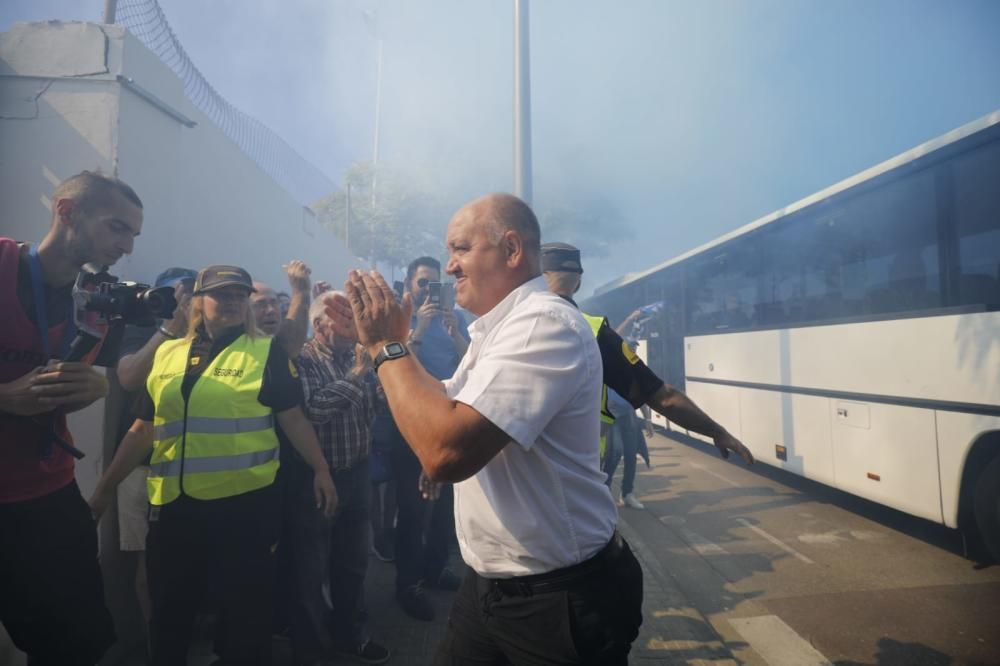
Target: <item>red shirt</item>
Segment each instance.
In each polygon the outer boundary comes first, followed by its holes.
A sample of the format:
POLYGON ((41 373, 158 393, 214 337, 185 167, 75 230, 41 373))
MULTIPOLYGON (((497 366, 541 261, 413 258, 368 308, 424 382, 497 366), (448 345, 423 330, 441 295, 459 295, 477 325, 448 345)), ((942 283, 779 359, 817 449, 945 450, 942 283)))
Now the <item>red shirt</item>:
MULTIPOLYGON (((74 458, 62 448, 53 446, 49 455, 43 457, 41 453, 54 427, 57 434, 69 444, 73 441, 67 427, 65 415, 58 411, 31 417, 26 417, 0 412, 0 504, 29 500, 49 494, 69 484, 74 478, 74 458)), ((24 310, 18 297, 19 266, 21 251, 16 242, 8 238, 0 238, 0 311, 4 320, 0 330, 0 382, 7 383, 19 378, 32 369, 46 364, 42 340, 37 327, 24 310)), ((48 329, 51 350, 61 350, 69 316, 68 307, 66 316, 48 329)), ((96 348, 87 359, 96 357, 96 348)))

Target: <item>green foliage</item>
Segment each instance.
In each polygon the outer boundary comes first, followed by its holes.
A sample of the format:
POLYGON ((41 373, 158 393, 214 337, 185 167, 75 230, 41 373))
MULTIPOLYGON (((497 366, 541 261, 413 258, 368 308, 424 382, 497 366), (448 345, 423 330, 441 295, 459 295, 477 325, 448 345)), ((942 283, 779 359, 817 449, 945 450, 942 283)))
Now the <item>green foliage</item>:
POLYGON ((441 257, 444 252, 444 237, 449 211, 431 191, 412 176, 388 167, 380 166, 375 171, 369 163, 357 163, 349 168, 345 174, 341 188, 313 204, 317 219, 344 240, 351 252, 383 265, 401 267, 417 256, 426 255, 441 257), (348 185, 350 190, 350 219, 348 219, 348 185))

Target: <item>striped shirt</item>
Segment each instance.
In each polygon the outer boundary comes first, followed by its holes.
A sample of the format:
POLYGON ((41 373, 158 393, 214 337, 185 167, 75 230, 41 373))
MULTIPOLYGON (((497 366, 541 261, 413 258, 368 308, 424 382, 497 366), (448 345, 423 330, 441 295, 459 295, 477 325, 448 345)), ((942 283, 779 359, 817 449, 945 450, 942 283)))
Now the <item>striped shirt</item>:
POLYGON ((305 399, 304 410, 308 419, 313 423, 321 448, 331 470, 350 468, 369 457, 372 424, 381 395, 374 372, 370 369, 358 377, 352 371, 355 361, 354 348, 343 351, 333 350, 315 338, 305 344, 296 360, 305 399))

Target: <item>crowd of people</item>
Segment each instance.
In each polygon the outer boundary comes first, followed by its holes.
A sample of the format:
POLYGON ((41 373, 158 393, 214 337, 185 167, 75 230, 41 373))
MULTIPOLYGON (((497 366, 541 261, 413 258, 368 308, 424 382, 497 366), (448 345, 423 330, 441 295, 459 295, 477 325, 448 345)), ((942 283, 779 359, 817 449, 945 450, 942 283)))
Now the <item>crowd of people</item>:
POLYGON ((642 621, 642 571, 616 527, 618 511, 608 487, 624 452, 623 506, 643 508, 634 493, 635 455, 645 450, 635 408, 653 409, 683 427, 710 436, 724 456, 734 451, 750 464, 750 452, 681 393, 655 376, 604 318, 581 313, 573 299, 584 273, 579 250, 563 243, 544 244, 531 208, 512 195, 488 195, 458 210, 448 226, 444 272, 453 278, 457 308, 431 294, 442 278, 442 263, 426 255, 410 262, 401 289, 393 289, 377 272, 350 272, 341 291, 311 279, 311 269, 298 260, 285 265, 290 293, 285 297, 237 265, 165 268, 155 286, 172 288, 177 308, 152 326, 129 326, 118 350, 95 348, 81 361, 62 361, 76 327, 72 288, 85 264, 111 265, 130 250, 143 225, 142 201, 128 185, 109 176, 84 171, 56 187, 50 231, 37 246, 0 238, 0 300, 12 324, 0 334, 0 425, 0 589, 0 622, 37 666, 94 664, 115 640, 113 621, 104 601, 94 522, 116 501, 121 550, 136 554, 136 597, 149 628, 149 660, 156 666, 186 664, 198 612, 214 610, 214 650, 221 664, 269 664, 273 633, 288 634, 296 664, 323 664, 337 654, 370 664, 388 661, 392 651, 370 635, 364 592, 369 552, 396 564, 396 601, 418 622, 435 618, 427 588, 457 593, 435 664, 625 663, 642 621), (103 358, 126 397, 117 450, 89 501, 82 498, 73 476, 72 438, 64 416, 107 395, 109 380, 92 366, 103 358), (457 542, 465 568, 464 576, 448 567, 449 547, 457 542))

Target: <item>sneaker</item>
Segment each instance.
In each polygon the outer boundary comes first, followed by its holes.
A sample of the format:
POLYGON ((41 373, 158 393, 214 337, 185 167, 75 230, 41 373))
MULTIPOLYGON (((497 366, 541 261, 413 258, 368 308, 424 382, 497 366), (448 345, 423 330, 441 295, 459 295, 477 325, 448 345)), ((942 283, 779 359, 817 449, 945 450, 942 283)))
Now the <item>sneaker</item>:
POLYGON ((391 655, 390 650, 384 646, 370 639, 362 643, 355 645, 337 646, 334 651, 340 656, 353 659, 361 663, 368 664, 382 664, 388 661, 391 655))
POLYGON ((644 509, 644 505, 637 499, 633 493, 630 493, 622 497, 622 501, 624 505, 634 509, 644 509))
POLYGON ((433 621, 435 615, 434 610, 429 601, 421 585, 419 584, 409 586, 396 594, 397 600, 405 612, 412 617, 419 620, 428 622, 433 621))
POLYGON ((372 551, 378 559, 384 562, 390 563, 395 561, 394 544, 393 540, 390 538, 380 538, 376 537, 373 541, 372 551))
POLYGON ((448 591, 456 591, 461 587, 462 579, 448 568, 444 568, 435 580, 424 580, 427 588, 448 591))

